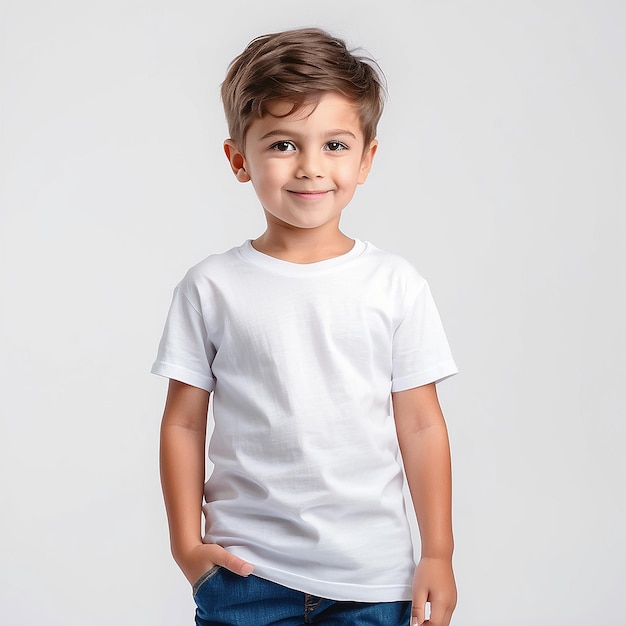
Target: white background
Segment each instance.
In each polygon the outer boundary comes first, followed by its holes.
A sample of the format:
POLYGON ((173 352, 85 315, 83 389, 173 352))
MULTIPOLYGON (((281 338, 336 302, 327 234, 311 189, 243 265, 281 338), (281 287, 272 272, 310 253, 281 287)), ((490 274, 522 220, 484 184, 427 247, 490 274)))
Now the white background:
POLYGON ((218 92, 228 63, 256 35, 297 26, 319 25, 375 56, 388 76, 390 99, 379 130, 380 147, 372 175, 345 213, 344 231, 410 258, 431 284, 462 374, 440 386, 454 454, 456 556, 460 601, 453 623, 462 626, 624 624, 621 601, 626 573, 625 447, 626 191, 626 2, 604 0, 350 1, 217 3, 197 0, 1 0, 0 5, 0 616, 3 624, 163 626, 193 623, 188 586, 170 558, 157 470, 157 440, 166 382, 149 374, 174 285, 191 264, 261 233, 264 222, 250 186, 237 184, 221 151, 226 129, 218 92))

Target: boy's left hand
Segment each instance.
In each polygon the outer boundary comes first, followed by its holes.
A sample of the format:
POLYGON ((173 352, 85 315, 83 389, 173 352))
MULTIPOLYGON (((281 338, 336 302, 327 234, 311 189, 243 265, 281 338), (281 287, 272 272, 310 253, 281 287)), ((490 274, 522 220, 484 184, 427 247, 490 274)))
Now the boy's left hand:
POLYGON ((451 562, 449 559, 441 558, 424 557, 420 561, 416 569, 413 582, 413 598, 411 626, 448 626, 457 601, 457 591, 451 562), (425 606, 428 601, 430 605, 430 615, 428 620, 425 619, 425 606))

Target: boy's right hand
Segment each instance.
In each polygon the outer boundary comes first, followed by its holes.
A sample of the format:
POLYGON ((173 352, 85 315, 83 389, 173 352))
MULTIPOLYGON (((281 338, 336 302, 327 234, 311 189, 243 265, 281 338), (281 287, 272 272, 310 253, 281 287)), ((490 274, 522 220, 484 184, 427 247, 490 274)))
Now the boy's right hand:
POLYGON ((205 573, 210 570, 213 566, 217 565, 225 568, 240 576, 246 577, 251 574, 254 568, 251 564, 229 552, 221 546, 217 544, 201 544, 195 546, 177 559, 178 564, 188 581, 192 585, 205 573))

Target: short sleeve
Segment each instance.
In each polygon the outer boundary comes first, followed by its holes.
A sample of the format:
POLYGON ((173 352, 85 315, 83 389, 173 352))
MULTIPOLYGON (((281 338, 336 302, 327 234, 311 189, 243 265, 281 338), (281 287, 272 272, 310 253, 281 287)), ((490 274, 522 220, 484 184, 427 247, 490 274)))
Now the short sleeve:
POLYGON ((444 329, 428 283, 418 275, 408 276, 402 318, 396 328, 393 339, 392 368, 392 391, 401 391, 435 382, 439 382, 457 373, 458 369, 452 355, 444 329))
POLYGON ((210 367, 216 351, 209 339, 201 312, 199 302, 192 302, 185 290, 183 281, 175 289, 162 336, 159 345, 156 359, 151 369, 152 373, 182 382, 212 392, 216 383, 210 367))

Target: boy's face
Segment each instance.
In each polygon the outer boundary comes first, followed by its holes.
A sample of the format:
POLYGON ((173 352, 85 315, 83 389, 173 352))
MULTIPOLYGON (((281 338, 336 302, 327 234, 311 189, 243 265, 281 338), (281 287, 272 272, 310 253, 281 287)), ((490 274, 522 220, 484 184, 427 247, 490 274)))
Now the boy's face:
POLYGON ((301 229, 338 228, 341 212, 351 200, 358 185, 366 181, 377 146, 376 140, 366 147, 357 111, 349 100, 339 94, 327 93, 322 96, 317 103, 305 106, 293 114, 278 118, 292 108, 290 103, 276 102, 268 115, 253 122, 246 133, 245 153, 230 139, 225 142, 224 149, 239 182, 251 181, 265 212, 269 228, 273 225, 301 229))

